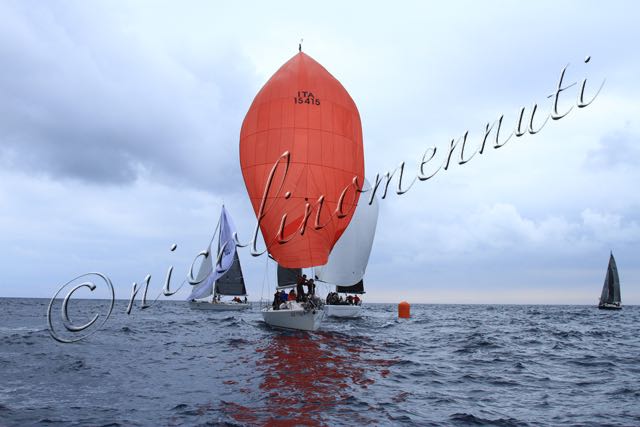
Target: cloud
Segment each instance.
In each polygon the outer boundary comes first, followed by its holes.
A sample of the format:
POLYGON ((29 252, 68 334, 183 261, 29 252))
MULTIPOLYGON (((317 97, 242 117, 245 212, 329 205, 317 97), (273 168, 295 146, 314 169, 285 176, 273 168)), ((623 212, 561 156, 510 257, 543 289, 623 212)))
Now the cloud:
POLYGON ((145 172, 157 179, 200 188, 225 188, 228 182, 241 183, 237 161, 237 141, 240 126, 250 95, 250 86, 243 83, 254 78, 250 62, 230 46, 211 55, 192 54, 156 48, 132 34, 116 30, 122 22, 107 10, 100 16, 81 8, 69 9, 56 5, 29 5, 16 3, 2 6, 8 25, 1 30, 0 55, 4 70, 0 79, 0 161, 2 166, 59 179, 71 179, 102 184, 131 184, 145 172))
POLYGON ((586 209, 581 214, 583 225, 585 235, 602 245, 610 244, 612 246, 616 244, 635 243, 640 242, 640 226, 636 221, 630 220, 626 221, 620 214, 610 213, 604 213, 593 211, 590 209, 586 209))
MULTIPOLYGON (((99 271, 108 275, 113 281, 118 299, 128 297, 132 281, 140 281, 148 274, 152 274, 154 291, 158 292, 169 264, 175 267, 175 279, 178 283, 186 275, 195 255, 206 247, 216 226, 220 213, 221 197, 210 192, 160 184, 143 176, 134 183, 126 186, 106 186, 96 191, 96 184, 79 181, 62 181, 25 175, 14 171, 0 171, 0 228, 3 238, 0 255, 13 268, 4 268, 0 277, 2 296, 50 296, 58 285, 84 272, 99 271), (175 252, 169 252, 169 246, 175 242, 179 247, 175 252)), ((251 225, 256 223, 248 198, 243 195, 227 195, 225 201, 232 216, 241 226, 238 231, 241 241, 248 242, 251 238, 251 225)), ((256 296, 255 284, 260 283, 264 263, 252 261, 247 250, 241 250, 241 259, 246 262, 245 273, 252 295, 256 296)))
POLYGON ((584 164, 585 168, 591 168, 600 171, 605 171, 614 168, 636 168, 640 161, 640 135, 634 133, 628 128, 608 133, 600 139, 598 147, 588 152, 584 164))
POLYGON ((577 257, 608 249, 637 243, 640 239, 640 228, 635 219, 624 217, 620 214, 586 209, 574 220, 562 216, 528 217, 519 212, 515 206, 507 203, 498 203, 490 205, 483 205, 471 210, 448 210, 446 215, 430 214, 416 215, 400 211, 383 220, 385 225, 380 227, 376 239, 374 252, 379 260, 389 260, 402 265, 434 265, 444 263, 457 263, 462 257, 477 263, 499 259, 532 259, 543 263, 553 258, 577 257))

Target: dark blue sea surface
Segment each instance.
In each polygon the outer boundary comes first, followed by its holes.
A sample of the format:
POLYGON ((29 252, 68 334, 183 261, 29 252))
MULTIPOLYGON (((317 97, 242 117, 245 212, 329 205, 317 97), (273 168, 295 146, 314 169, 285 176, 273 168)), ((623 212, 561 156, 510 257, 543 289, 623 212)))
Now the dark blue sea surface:
MULTIPOLYGON (((620 312, 601 311, 591 306, 412 305, 412 319, 398 320, 396 305, 367 304, 361 320, 324 319, 321 331, 314 333, 276 331, 263 324, 258 305, 243 313, 192 311, 183 302, 161 301, 142 311, 136 306, 128 317, 125 313, 127 301, 117 301, 112 315, 101 331, 79 343, 61 344, 50 338, 46 321, 47 299, 0 299, 0 425, 89 425, 93 426, 220 425, 483 425, 516 426, 601 425, 624 426, 640 425, 640 307, 627 306, 620 312)), ((106 301, 73 300, 68 314, 74 323, 86 323, 106 301)))

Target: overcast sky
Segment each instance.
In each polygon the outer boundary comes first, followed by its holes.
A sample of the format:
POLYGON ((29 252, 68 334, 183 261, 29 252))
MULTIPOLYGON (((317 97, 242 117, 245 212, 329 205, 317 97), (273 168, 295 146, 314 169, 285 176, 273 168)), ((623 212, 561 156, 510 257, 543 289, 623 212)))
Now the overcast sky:
MULTIPOLYGON (((256 222, 239 168, 238 141, 241 123, 256 93, 274 72, 297 52, 298 41, 304 37, 303 49, 342 82, 360 110, 364 135, 365 171, 368 181, 406 161, 406 177, 413 177, 424 150, 436 145, 441 156, 450 140, 469 132, 469 147, 479 144, 485 125, 504 114, 504 131, 513 130, 519 109, 538 102, 540 123, 550 111, 550 101, 563 67, 568 64, 565 83, 579 82, 560 96, 561 112, 574 105, 581 80, 587 78, 585 97, 590 99, 605 78, 603 89, 590 107, 574 109, 560 121, 549 121, 539 134, 513 138, 501 149, 488 148, 465 165, 455 164, 400 196, 392 194, 380 202, 378 230, 365 280, 367 302, 398 302, 595 304, 600 294, 610 250, 615 254, 621 279, 623 304, 640 304, 640 110, 638 2, 510 2, 390 2, 252 3, 125 1, 60 2, 0 1, 0 296, 51 297, 63 283, 83 273, 97 270, 112 278, 118 298, 128 298, 132 283, 152 274, 150 295, 160 291, 168 266, 174 266, 174 280, 184 276, 194 256, 208 244, 223 202, 236 223, 241 240, 249 240, 256 222)), ((270 296, 274 278, 263 257, 254 258, 244 249, 239 251, 251 300, 270 296)), ((174 298, 186 298, 185 287, 174 298)))

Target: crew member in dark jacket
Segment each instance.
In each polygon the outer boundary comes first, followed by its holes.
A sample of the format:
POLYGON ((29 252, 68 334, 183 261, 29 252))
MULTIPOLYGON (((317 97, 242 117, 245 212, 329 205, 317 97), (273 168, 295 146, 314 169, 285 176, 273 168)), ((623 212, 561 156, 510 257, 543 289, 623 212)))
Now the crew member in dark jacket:
POLYGON ((302 276, 299 275, 297 280, 296 287, 297 301, 300 302, 304 300, 304 290, 303 286, 306 282, 306 275, 302 275, 302 276))
POLYGON ((314 295, 315 293, 315 286, 314 279, 310 279, 307 283, 308 290, 308 294, 310 297, 314 295))

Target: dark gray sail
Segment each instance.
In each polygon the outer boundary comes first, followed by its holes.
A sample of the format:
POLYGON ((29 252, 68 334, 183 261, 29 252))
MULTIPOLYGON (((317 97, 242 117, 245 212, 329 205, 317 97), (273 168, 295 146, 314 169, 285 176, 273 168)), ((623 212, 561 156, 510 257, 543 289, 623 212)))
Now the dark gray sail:
POLYGON ((215 286, 215 294, 218 295, 241 296, 247 295, 244 281, 237 250, 234 255, 233 262, 231 266, 225 274, 216 281, 215 286))
POLYGON ((621 300, 620 289, 620 283, 616 263, 612 253, 611 253, 609 262, 600 300, 599 308, 615 308, 620 307, 621 300))
POLYGON ((350 286, 336 286, 336 292, 341 293, 361 294, 365 293, 364 289, 363 280, 360 280, 359 282, 354 285, 350 286))
POLYGON ((298 278, 302 273, 302 268, 291 268, 293 269, 283 267, 278 264, 277 274, 278 280, 278 288, 284 288, 295 287, 297 283, 298 278))

